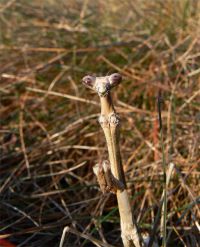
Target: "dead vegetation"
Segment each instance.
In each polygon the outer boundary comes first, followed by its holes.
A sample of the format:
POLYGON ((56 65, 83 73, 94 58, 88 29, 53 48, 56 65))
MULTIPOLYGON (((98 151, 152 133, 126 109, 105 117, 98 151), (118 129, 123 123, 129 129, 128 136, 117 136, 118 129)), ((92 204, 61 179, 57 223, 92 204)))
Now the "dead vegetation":
POLYGON ((128 0, 124 1, 111 0, 107 1, 81 1, 47 0, 43 1, 3 0, 0 4, 0 112, 1 136, 0 193, 1 230, 0 237, 18 246, 58 246, 64 226, 69 226, 65 241, 65 246, 110 246, 106 243, 116 246, 121 246, 118 211, 115 196, 108 194, 102 196, 92 171, 92 166, 107 157, 107 151, 102 131, 97 123, 97 119, 100 108, 97 96, 83 87, 80 81, 85 74, 103 75, 118 72, 123 75, 123 82, 115 91, 114 96, 117 110, 121 118, 121 131, 120 144, 128 188, 135 217, 143 233, 158 234, 152 231, 163 191, 162 156, 160 143, 156 99, 158 90, 162 90, 163 106, 163 127, 164 147, 167 165, 173 162, 174 166, 168 188, 167 236, 169 237, 168 246, 198 246, 200 212, 199 207, 200 121, 200 76, 200 29, 200 2, 195 0, 161 1, 128 0))

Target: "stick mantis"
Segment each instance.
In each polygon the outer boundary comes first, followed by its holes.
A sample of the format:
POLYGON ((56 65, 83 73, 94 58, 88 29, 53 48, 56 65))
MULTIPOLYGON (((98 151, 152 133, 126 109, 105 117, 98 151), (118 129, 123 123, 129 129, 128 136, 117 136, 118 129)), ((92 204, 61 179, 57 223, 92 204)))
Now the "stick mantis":
POLYGON ((82 80, 83 84, 87 87, 97 92, 100 98, 101 108, 101 113, 99 117, 99 122, 104 132, 107 144, 109 157, 110 162, 104 161, 100 164, 98 164, 93 168, 94 172, 97 177, 100 187, 103 192, 111 192, 116 193, 120 215, 121 233, 122 240, 125 247, 133 246, 138 247, 142 246, 136 224, 133 219, 132 214, 131 207, 126 186, 125 176, 122 165, 119 143, 119 126, 120 120, 115 110, 112 100, 110 91, 120 83, 122 79, 121 74, 115 73, 109 76, 100 77, 90 76, 85 76, 82 80))

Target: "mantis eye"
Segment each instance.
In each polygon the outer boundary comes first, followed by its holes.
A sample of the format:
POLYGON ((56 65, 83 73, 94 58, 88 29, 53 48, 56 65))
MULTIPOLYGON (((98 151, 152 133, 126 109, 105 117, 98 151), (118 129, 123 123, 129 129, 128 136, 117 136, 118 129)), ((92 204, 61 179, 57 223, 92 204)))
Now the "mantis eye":
POLYGON ((122 80, 122 76, 120 74, 116 73, 113 74, 109 76, 109 80, 111 85, 114 86, 118 85, 121 81, 122 80))
POLYGON ((93 88, 94 84, 94 77, 92 76, 88 76, 90 75, 86 76, 82 79, 83 84, 88 87, 93 88))

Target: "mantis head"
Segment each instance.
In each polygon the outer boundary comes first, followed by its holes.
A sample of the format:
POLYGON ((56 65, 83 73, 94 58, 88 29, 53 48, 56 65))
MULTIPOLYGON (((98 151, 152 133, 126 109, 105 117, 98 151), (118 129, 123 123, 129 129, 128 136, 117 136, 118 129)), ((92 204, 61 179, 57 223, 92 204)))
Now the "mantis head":
POLYGON ((121 74, 115 73, 109 76, 101 77, 97 77, 88 75, 83 78, 82 81, 85 86, 97 92, 100 97, 105 97, 109 93, 112 88, 116 86, 121 82, 122 78, 121 74))

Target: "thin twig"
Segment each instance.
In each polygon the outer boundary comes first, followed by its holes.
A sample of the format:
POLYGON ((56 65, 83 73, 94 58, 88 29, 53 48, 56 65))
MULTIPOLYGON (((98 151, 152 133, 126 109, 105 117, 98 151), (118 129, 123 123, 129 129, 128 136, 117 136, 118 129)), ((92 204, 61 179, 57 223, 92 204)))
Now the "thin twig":
POLYGON ((65 236, 67 232, 70 232, 76 235, 86 239, 93 243, 94 244, 99 247, 113 247, 115 246, 105 243, 104 243, 93 237, 86 234, 80 232, 75 229, 72 228, 68 226, 66 226, 63 230, 63 231, 61 239, 59 246, 59 247, 63 247, 64 245, 65 236))
POLYGON ((164 146, 163 134, 162 117, 162 113, 161 115, 162 110, 162 106, 163 100, 161 96, 161 91, 159 90, 157 102, 158 104, 158 116, 159 120, 160 136, 160 142, 162 150, 162 157, 163 175, 163 204, 161 212, 161 228, 162 246, 165 247, 166 247, 166 227, 167 209, 167 188, 166 169, 166 164, 164 146))
POLYGON ((53 91, 48 91, 36 88, 26 87, 26 90, 29 91, 43 94, 48 95, 50 95, 62 97, 72 100, 79 101, 85 103, 96 105, 98 105, 100 104, 94 101, 88 100, 86 100, 86 99, 71 95, 61 93, 53 91))
POLYGON ((22 106, 19 114, 19 127, 20 139, 21 143, 22 151, 24 155, 24 158, 28 174, 29 178, 31 176, 30 171, 30 167, 27 153, 24 139, 23 124, 23 108, 22 106))

